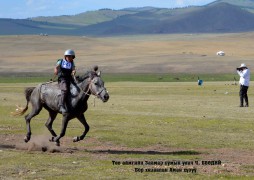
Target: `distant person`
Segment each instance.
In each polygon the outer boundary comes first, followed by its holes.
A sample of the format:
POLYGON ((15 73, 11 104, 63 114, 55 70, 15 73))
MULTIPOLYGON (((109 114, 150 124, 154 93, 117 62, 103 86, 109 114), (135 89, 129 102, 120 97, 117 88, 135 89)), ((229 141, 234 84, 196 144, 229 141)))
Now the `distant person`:
POLYGON ((74 76, 76 72, 75 67, 74 61, 73 61, 75 58, 75 53, 73 50, 69 49, 67 50, 66 50, 64 54, 64 58, 57 61, 56 66, 54 69, 54 74, 57 75, 58 75, 58 81, 61 91, 61 96, 59 106, 60 110, 59 110, 62 114, 67 113, 66 102, 67 96, 69 92, 71 82, 74 82, 72 76, 74 76))
POLYGON ((244 100, 245 102, 245 107, 248 107, 249 105, 247 92, 248 90, 250 78, 250 71, 245 64, 241 64, 241 66, 237 68, 236 68, 238 75, 239 73, 240 78, 239 82, 240 86, 240 90, 239 94, 240 98, 240 107, 244 107, 244 100))

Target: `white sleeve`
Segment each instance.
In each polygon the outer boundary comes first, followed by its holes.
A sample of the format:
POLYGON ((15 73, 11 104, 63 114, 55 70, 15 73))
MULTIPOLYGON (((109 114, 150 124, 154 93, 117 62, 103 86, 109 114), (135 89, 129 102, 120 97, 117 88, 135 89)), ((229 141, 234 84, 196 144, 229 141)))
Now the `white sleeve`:
POLYGON ((240 76, 245 78, 247 75, 248 77, 249 71, 247 68, 246 70, 245 70, 241 73, 242 75, 240 76))

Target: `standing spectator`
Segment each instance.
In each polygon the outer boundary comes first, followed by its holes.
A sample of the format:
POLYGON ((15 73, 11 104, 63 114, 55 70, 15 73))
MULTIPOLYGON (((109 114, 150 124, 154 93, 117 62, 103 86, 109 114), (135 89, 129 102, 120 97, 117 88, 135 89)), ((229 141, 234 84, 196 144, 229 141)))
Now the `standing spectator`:
POLYGON ((244 63, 239 66, 241 67, 236 68, 238 75, 239 73, 240 78, 239 82, 240 86, 240 90, 239 94, 240 98, 240 107, 244 107, 244 100, 245 102, 245 107, 248 107, 249 105, 248 97, 247 93, 249 85, 250 77, 250 71, 244 63))

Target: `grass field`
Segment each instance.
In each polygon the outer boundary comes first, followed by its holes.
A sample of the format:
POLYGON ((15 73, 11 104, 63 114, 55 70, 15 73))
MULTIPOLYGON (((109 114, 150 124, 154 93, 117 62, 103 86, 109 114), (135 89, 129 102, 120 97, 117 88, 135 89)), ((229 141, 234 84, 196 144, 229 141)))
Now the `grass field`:
MULTIPOLYGON (((221 81, 226 81, 229 83, 237 83, 237 82, 239 78, 237 74, 238 73, 230 74, 178 74, 174 74, 158 73, 154 74, 148 73, 107 73, 108 74, 103 74, 103 79, 107 82, 162 82, 197 82, 198 79, 202 79, 204 82, 221 81)), ((17 74, 11 75, 6 73, 6 74, 1 76, 0 79, 0 83, 17 83, 21 82, 26 83, 36 83, 49 81, 49 80, 53 78, 45 74, 17 74)), ((254 78, 254 75, 251 74, 251 78, 254 78)))
MULTIPOLYGON (((254 154, 253 93, 253 83, 249 89, 250 108, 239 108, 239 86, 235 85, 234 77, 238 81, 238 76, 235 71, 236 67, 245 62, 251 70, 254 54, 253 38, 254 32, 234 34, 195 34, 111 37, 103 38, 52 36, 45 37, 37 36, 0 36, 0 46, 1 50, 0 67, 0 179, 176 179, 216 179, 220 178, 231 179, 235 178, 252 179, 254 175, 254 154), (66 135, 61 141, 61 148, 57 147, 48 141, 50 134, 44 125, 48 116, 45 110, 32 119, 32 140, 27 144, 23 142, 26 130, 24 117, 13 117, 9 114, 16 109, 15 105, 25 105, 24 88, 29 87, 48 80, 52 78, 53 68, 57 59, 61 58, 64 50, 72 48, 77 52, 77 74, 81 75, 95 64, 99 65, 106 86, 110 94, 110 98, 107 103, 103 103, 98 100, 89 99, 89 109, 85 114, 90 126, 90 130, 85 140, 77 143, 72 142, 73 137, 81 134, 83 130, 82 126, 76 119, 69 123, 66 135), (215 55, 218 50, 226 51, 226 56, 220 57, 215 55), (203 86, 197 86, 198 77, 204 81, 203 86), (41 147, 47 147, 47 151, 43 152, 41 147), (147 172, 152 171, 169 171, 167 172, 147 172)), ((61 126, 61 116, 59 115, 53 126, 58 134, 61 126)))
POLYGON ((78 73, 82 73, 93 66, 94 64, 98 64, 101 70, 105 73, 149 73, 153 74, 157 73, 182 74, 186 73, 189 74, 234 74, 237 66, 244 62, 251 68, 254 54, 253 50, 254 46, 252 40, 254 37, 254 32, 249 33, 229 34, 183 34, 179 35, 175 34, 168 35, 126 36, 116 37, 98 38, 71 36, 0 36, 1 45, 0 74, 9 73, 34 73, 53 75, 53 68, 57 60, 62 57, 65 50, 71 48, 75 50, 77 58, 75 60, 78 73), (226 55, 225 57, 216 56, 216 52, 221 50, 225 51, 226 55))
MULTIPOLYGON (((86 139, 78 143, 72 143, 72 137, 80 134, 83 129, 80 123, 76 120, 71 121, 68 127, 66 136, 62 139, 62 146, 59 153, 43 152, 39 149, 33 149, 33 145, 44 144, 51 144, 45 141, 50 136, 44 125, 48 116, 45 110, 32 120, 32 142, 28 144, 22 143, 26 131, 24 117, 12 117, 8 114, 15 109, 15 104, 24 105, 23 88, 37 83, 1 83, 0 94, 1 103, 0 134, 1 139, 0 152, 1 156, 0 165, 0 178, 29 179, 81 179, 85 178, 96 179, 163 179, 167 178, 180 179, 203 179, 207 177, 214 179, 221 177, 227 178, 238 177, 250 177, 254 175, 253 167, 254 163, 253 145, 254 129, 252 115, 254 111, 252 107, 253 101, 250 97, 250 108, 239 108, 238 87, 227 82, 207 82, 202 86, 198 86, 196 82, 110 82, 106 84, 111 96, 109 102, 103 103, 98 100, 95 101, 95 107, 93 107, 93 97, 89 101, 89 110, 85 113, 91 129, 86 139), (195 173, 177 172, 134 172, 139 170, 152 169, 164 169, 195 170, 195 173), (130 163, 150 161, 155 162, 160 161, 165 163, 161 166, 157 165, 123 165, 126 160, 130 163), (199 165, 166 165, 165 162, 176 162, 183 163, 186 161, 199 163, 199 165), (202 161, 221 161, 221 165, 201 165, 202 161), (119 161, 122 165, 113 165, 112 161, 119 161)), ((58 118, 55 122, 54 127, 59 133, 61 123, 59 114, 58 118)), ((248 96, 252 97, 254 93, 250 92, 248 96)))

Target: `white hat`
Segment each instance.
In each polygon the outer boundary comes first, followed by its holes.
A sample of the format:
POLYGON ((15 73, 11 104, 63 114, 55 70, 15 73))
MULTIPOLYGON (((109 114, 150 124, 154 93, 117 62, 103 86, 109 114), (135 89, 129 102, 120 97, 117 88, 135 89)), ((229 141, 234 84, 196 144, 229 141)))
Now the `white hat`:
POLYGON ((242 68, 247 67, 243 62, 239 68, 242 68))
POLYGON ((74 50, 70 49, 69 49, 65 51, 64 56, 65 56, 69 55, 74 56, 75 59, 75 54, 74 50))

